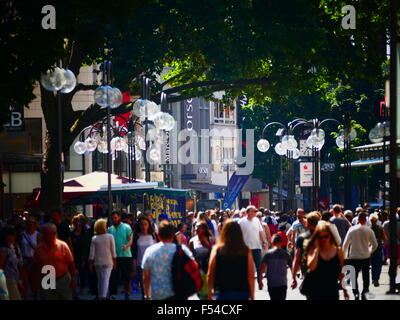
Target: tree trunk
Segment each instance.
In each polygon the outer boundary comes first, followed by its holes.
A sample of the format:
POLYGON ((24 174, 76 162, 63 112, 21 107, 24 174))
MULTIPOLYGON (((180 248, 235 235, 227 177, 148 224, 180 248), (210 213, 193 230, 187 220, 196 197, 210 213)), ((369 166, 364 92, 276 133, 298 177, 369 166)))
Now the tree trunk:
POLYGON ((52 92, 50 92, 41 87, 41 103, 44 119, 46 123, 46 133, 41 172, 41 192, 39 200, 41 210, 47 213, 52 209, 59 207, 62 183, 60 185, 60 161, 58 149, 58 134, 57 130, 58 126, 57 111, 57 96, 52 92))
POLYGON ((51 210, 55 208, 59 208, 61 193, 61 189, 64 186, 59 182, 61 181, 60 176, 61 173, 60 168, 61 165, 59 157, 58 148, 57 134, 51 134, 49 130, 47 130, 46 134, 45 151, 43 155, 43 158, 41 174, 41 185, 40 206, 43 211, 47 213, 51 210))

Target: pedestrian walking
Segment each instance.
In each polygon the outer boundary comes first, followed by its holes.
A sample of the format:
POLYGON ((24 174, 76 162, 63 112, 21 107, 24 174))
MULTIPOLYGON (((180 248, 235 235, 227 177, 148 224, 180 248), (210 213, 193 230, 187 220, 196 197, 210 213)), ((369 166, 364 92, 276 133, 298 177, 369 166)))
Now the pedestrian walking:
POLYGON ((111 272, 116 269, 116 254, 115 241, 112 235, 107 233, 107 220, 103 219, 96 220, 94 227, 94 232, 95 234, 91 240, 89 258, 89 267, 92 274, 95 270, 97 277, 97 295, 99 300, 105 300, 108 296, 109 283, 111 272))
POLYGON ((83 293, 84 288, 88 287, 89 277, 89 272, 88 263, 91 240, 90 236, 86 228, 86 224, 83 218, 83 215, 77 215, 73 220, 73 226, 71 234, 71 239, 73 250, 73 255, 75 264, 78 274, 78 284, 79 292, 76 294, 83 293))
MULTIPOLYGON (((391 237, 390 226, 390 222, 391 216, 388 220, 383 223, 383 228, 384 228, 387 239, 384 245, 387 257, 388 259, 390 256, 390 241, 391 237)), ((396 227, 397 233, 397 265, 399 265, 400 263, 400 208, 397 209, 396 217, 396 221, 397 229, 396 227)))
MULTIPOLYGON (((308 300, 339 300, 339 285, 344 276, 342 269, 344 265, 344 254, 336 240, 331 228, 333 225, 324 221, 320 221, 317 226, 308 243, 306 248, 307 252, 307 265, 308 269, 300 289, 301 293, 305 294, 308 300)), ((345 299, 348 300, 349 298, 346 288, 343 287, 345 299)))
POLYGON ((202 279, 203 283, 203 287, 198 294, 200 299, 203 300, 207 298, 207 284, 206 277, 208 270, 208 265, 212 247, 214 244, 212 236, 207 224, 204 222, 196 225, 196 235, 189 242, 189 247, 192 252, 195 259, 199 266, 200 275, 202 279))
POLYGON ((17 236, 17 232, 13 226, 8 226, 1 230, 0 237, 0 270, 4 270, 4 275, 5 275, 9 298, 11 300, 21 300, 20 290, 24 288, 21 280, 22 266, 22 262, 23 262, 20 249, 16 242, 17 236))
POLYGON ((31 288, 34 299, 37 299, 37 292, 33 292, 32 264, 32 260, 36 249, 40 240, 40 235, 38 231, 38 221, 33 216, 29 216, 26 220, 25 225, 25 229, 22 233, 22 237, 20 245, 23 262, 22 270, 21 275, 23 283, 23 295, 25 300, 29 300, 29 290, 31 288))
POLYGON ((35 251, 32 261, 36 290, 40 283, 39 295, 44 300, 73 300, 73 292, 76 288, 76 271, 72 253, 67 243, 57 238, 57 227, 52 223, 47 223, 41 226, 41 230, 42 240, 35 251), (56 279, 54 288, 43 287, 43 277, 47 275, 43 272, 43 267, 51 266, 54 268, 56 279))
POLYGON ((371 254, 379 247, 374 232, 367 225, 367 216, 365 212, 361 212, 358 216, 358 224, 350 228, 345 239, 343 246, 344 253, 347 259, 346 264, 354 266, 356 274, 355 280, 356 278, 355 289, 352 290, 356 300, 360 300, 358 285, 358 275, 360 271, 362 272, 363 284, 363 289, 361 295, 362 300, 367 300, 366 295, 369 291, 370 277, 369 271, 371 254))
POLYGON ((145 295, 144 293, 143 274, 143 270, 141 266, 144 254, 147 248, 151 246, 156 243, 156 235, 154 230, 148 217, 141 215, 134 227, 133 240, 132 251, 134 270, 138 279, 140 285, 142 296, 143 300, 145 295))
POLYGON ((254 300, 254 263, 252 255, 252 250, 245 245, 241 226, 235 220, 227 220, 223 227, 217 245, 213 247, 210 258, 209 267, 207 276, 208 292, 208 297, 211 301, 215 297, 216 300, 254 300))
POLYGON ((304 233, 299 235, 296 242, 296 246, 293 263, 292 270, 292 282, 291 286, 294 290, 297 286, 297 274, 300 269, 303 275, 308 269, 307 264, 307 253, 306 248, 309 241, 316 228, 318 223, 321 219, 320 213, 316 211, 306 214, 306 227, 307 231, 304 233))
POLYGON ((57 238, 62 241, 66 242, 72 252, 72 249, 73 251, 71 230, 70 229, 69 224, 65 219, 64 221, 62 213, 60 209, 55 209, 51 211, 51 217, 50 222, 51 222, 56 225, 57 231, 57 238))
POLYGON ((112 213, 112 225, 108 228, 108 232, 114 237, 116 250, 116 269, 111 272, 110 287, 111 299, 115 299, 115 295, 117 294, 117 288, 121 280, 124 286, 124 292, 125 300, 130 300, 131 282, 133 275, 133 262, 131 248, 133 237, 132 228, 127 224, 122 222, 121 212, 116 211, 112 213))
POLYGON ((379 281, 382 269, 383 259, 383 245, 387 239, 386 234, 383 227, 378 224, 379 218, 378 214, 373 214, 370 216, 371 228, 375 235, 376 240, 378 245, 377 249, 372 253, 371 258, 371 268, 372 282, 375 287, 379 287, 379 281))
POLYGON ((262 255, 263 257, 266 251, 266 250, 272 246, 272 242, 270 230, 267 223, 265 222, 263 222, 263 215, 261 211, 256 212, 256 216, 259 220, 263 228, 264 236, 263 234, 263 239, 265 239, 267 243, 266 248, 261 252, 263 253, 262 255))
POLYGON ((268 286, 268 290, 271 300, 285 300, 287 292, 287 268, 292 266, 292 259, 286 250, 282 249, 282 238, 278 234, 272 235, 272 242, 273 248, 267 251, 265 255, 262 260, 258 281, 260 291, 263 289, 262 276, 266 271, 265 277, 266 275, 268 286))
POLYGON ((261 264, 261 251, 267 248, 267 243, 264 237, 265 237, 264 230, 259 220, 260 219, 255 218, 257 210, 255 206, 250 205, 246 209, 246 216, 239 220, 239 224, 241 228, 243 235, 243 239, 246 244, 248 248, 252 250, 252 254, 254 261, 255 266, 255 270, 258 276, 259 271, 261 264))
POLYGON ((306 222, 304 218, 305 214, 305 213, 303 209, 299 208, 296 212, 297 220, 293 222, 293 223, 287 232, 287 234, 289 241, 289 246, 292 247, 296 242, 298 236, 303 233, 306 232, 306 226, 305 228, 306 222))
POLYGON ((338 204, 335 204, 332 209, 332 211, 333 215, 329 222, 336 226, 342 243, 343 243, 347 233, 349 229, 352 225, 349 222, 345 217, 342 211, 342 207, 338 204))
MULTIPOLYGON (((159 242, 147 248, 144 254, 142 262, 144 288, 145 294, 145 300, 173 300, 176 298, 173 288, 172 262, 178 246, 174 243, 175 233, 174 225, 167 221, 162 221, 158 228, 158 234, 159 242)), ((185 254, 194 259, 192 253, 186 246, 182 245, 181 247, 185 254)))

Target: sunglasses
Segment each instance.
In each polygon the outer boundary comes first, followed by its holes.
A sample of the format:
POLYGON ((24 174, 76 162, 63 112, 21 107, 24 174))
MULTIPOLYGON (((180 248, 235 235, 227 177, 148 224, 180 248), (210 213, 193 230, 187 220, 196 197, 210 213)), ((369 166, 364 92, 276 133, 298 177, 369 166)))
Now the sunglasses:
POLYGON ((330 237, 330 235, 328 234, 326 235, 322 235, 318 236, 318 239, 326 239, 330 237))

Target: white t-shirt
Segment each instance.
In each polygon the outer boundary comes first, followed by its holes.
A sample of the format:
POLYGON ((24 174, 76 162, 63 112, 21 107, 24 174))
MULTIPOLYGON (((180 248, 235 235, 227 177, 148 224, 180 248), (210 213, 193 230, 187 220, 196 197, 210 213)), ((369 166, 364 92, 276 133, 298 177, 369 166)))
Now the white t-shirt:
POLYGON ((254 217, 251 221, 246 217, 243 218, 238 221, 240 222, 238 222, 241 228, 243 234, 243 238, 245 243, 249 248, 250 249, 262 249, 262 245, 260 237, 260 232, 264 231, 262 226, 258 218, 254 217))

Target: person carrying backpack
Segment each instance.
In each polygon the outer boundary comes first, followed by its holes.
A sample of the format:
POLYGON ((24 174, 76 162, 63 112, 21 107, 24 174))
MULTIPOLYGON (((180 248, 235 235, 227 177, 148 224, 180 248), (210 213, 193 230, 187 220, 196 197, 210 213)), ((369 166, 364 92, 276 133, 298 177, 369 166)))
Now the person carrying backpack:
POLYGON ((145 300, 175 300, 184 298, 174 288, 175 279, 177 272, 182 279, 186 279, 187 274, 180 270, 188 265, 190 265, 198 271, 198 267, 190 250, 185 245, 178 246, 174 243, 175 231, 173 224, 166 220, 159 223, 158 232, 158 237, 160 242, 148 247, 145 252, 142 261, 142 265, 144 280, 144 288, 145 300), (178 264, 178 272, 174 270, 178 264))

